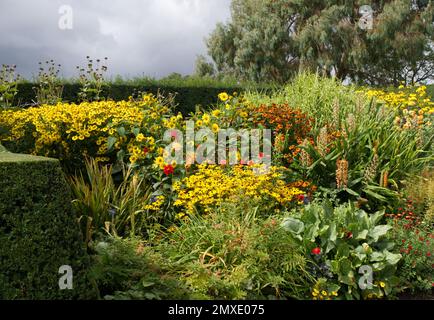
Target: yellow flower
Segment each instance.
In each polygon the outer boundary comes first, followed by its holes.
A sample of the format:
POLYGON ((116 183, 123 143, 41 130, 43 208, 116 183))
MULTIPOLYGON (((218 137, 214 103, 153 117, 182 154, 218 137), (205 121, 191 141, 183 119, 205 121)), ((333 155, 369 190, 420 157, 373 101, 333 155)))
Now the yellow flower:
POLYGON ((158 157, 156 158, 154 163, 156 163, 154 164, 160 167, 165 164, 164 158, 160 156, 161 157, 158 157))
POLYGON ((136 140, 139 142, 143 142, 145 140, 145 136, 141 133, 137 135, 136 140))
POLYGON ((383 282, 380 282, 379 284, 381 288, 383 288, 387 285, 383 282))
POLYGON ((223 92, 218 95, 218 96, 220 100, 224 102, 228 100, 229 99, 229 95, 225 92, 223 92))
POLYGON ((217 109, 213 111, 212 114, 214 117, 219 117, 219 116, 221 113, 222 112, 218 109, 217 109))
POLYGON ((201 127, 202 127, 203 123, 203 121, 201 120, 197 120, 196 122, 196 126, 201 127))
POLYGON ((219 124, 213 124, 212 127, 212 131, 215 133, 217 133, 220 129, 218 125, 219 124))
POLYGON ((203 122, 206 126, 210 121, 210 116, 208 114, 204 114, 202 117, 203 122))
POLYGON ((321 293, 323 296, 327 296, 329 294, 327 292, 323 290, 321 293))

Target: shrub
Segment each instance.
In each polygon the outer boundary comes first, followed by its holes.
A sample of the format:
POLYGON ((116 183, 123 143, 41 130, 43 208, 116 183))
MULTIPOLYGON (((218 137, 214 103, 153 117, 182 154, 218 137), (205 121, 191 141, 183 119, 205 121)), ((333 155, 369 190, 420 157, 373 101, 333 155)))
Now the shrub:
MULTIPOLYGON (((127 100, 138 91, 151 93, 156 96, 159 94, 166 96, 175 95, 176 112, 180 112, 185 116, 196 110, 196 106, 201 106, 205 108, 217 102, 216 96, 222 91, 235 92, 242 92, 247 90, 240 86, 230 84, 226 85, 213 85, 213 83, 204 83, 190 84, 184 80, 177 83, 167 83, 155 81, 136 81, 138 82, 105 83, 100 94, 101 97, 118 101, 127 100)), ((35 83, 20 83, 17 88, 18 90, 15 101, 20 101, 21 104, 33 104, 36 98, 33 88, 35 83)), ((80 83, 63 83, 64 89, 62 95, 63 102, 76 103, 80 103, 79 94, 81 87, 80 83)))
POLYGON ((402 219, 396 219, 390 223, 393 225, 393 232, 390 236, 400 249, 403 258, 399 265, 398 270, 399 281, 398 286, 400 290, 409 290, 414 293, 415 292, 426 291, 430 292, 434 285, 434 276, 433 278, 434 264, 433 256, 434 254, 434 234, 432 228, 432 224, 425 224, 422 222, 411 221, 402 219))
POLYGON ((177 278, 171 271, 170 267, 166 265, 166 260, 145 243, 135 238, 123 239, 115 237, 109 237, 105 241, 97 243, 95 247, 96 253, 91 271, 92 276, 96 281, 103 298, 109 300, 145 299, 149 300, 172 299, 189 299, 189 294, 181 279, 177 278))
POLYGON ((271 216, 264 220, 257 216, 257 208, 251 205, 246 201, 241 201, 235 204, 223 204, 213 210, 206 216, 193 216, 186 222, 177 227, 170 228, 166 238, 157 245, 156 250, 160 251, 170 262, 180 279, 184 281, 191 292, 192 297, 200 299, 250 299, 303 298, 307 296, 309 287, 313 279, 306 270, 309 264, 302 254, 302 248, 288 240, 286 232, 280 227, 276 216, 271 216))
MULTIPOLYGON (((296 203, 304 192, 298 188, 293 187, 290 183, 286 183, 284 179, 285 171, 281 168, 271 167, 269 172, 259 174, 254 171, 252 167, 242 166, 229 167, 213 165, 199 165, 198 171, 195 173, 174 184, 174 188, 177 192, 177 198, 173 205, 182 208, 184 214, 207 213, 211 211, 213 207, 219 206, 223 203, 236 203, 248 199, 251 205, 255 205, 260 208, 259 212, 267 214, 274 211, 290 206, 292 202, 296 203)), ((310 184, 306 183, 306 187, 310 184)))
POLYGON ((402 255, 391 252, 394 244, 386 239, 389 232, 392 227, 379 224, 385 212, 380 212, 370 215, 352 205, 348 204, 333 208, 330 203, 325 202, 321 204, 315 203, 307 205, 303 210, 293 213, 283 220, 282 226, 288 231, 292 240, 297 242, 305 251, 306 256, 311 259, 315 266, 311 271, 319 281, 312 289, 312 296, 317 299, 330 297, 330 292, 335 292, 333 296, 339 299, 367 299, 375 297, 380 298, 394 294, 394 287, 397 283, 396 266, 402 255), (361 266, 371 266, 373 273, 373 288, 364 290, 359 286, 358 274, 361 266), (321 293, 318 287, 322 288, 326 294, 321 293), (328 290, 323 289, 328 286, 328 290))
POLYGON ((71 197, 65 180, 57 160, 38 157, 1 152, 0 157, 0 267, 0 299, 87 299, 96 297, 96 292, 88 276, 89 259, 84 248, 80 230, 70 202, 71 197), (72 267, 73 275, 73 290, 59 290, 59 266, 68 265, 72 267))
POLYGON ((171 112, 169 108, 160 104, 153 95, 147 95, 140 101, 129 101, 117 102, 109 101, 77 104, 70 104, 64 103, 53 106, 47 105, 20 110, 0 112, 0 126, 4 128, 0 134, 0 139, 7 148, 14 152, 29 153, 45 156, 55 157, 61 160, 69 169, 82 168, 86 156, 93 157, 102 162, 114 163, 118 157, 122 157, 119 151, 134 148, 134 152, 125 156, 134 156, 133 159, 146 158, 156 154, 155 141, 161 137, 165 129, 164 122, 171 118, 171 112), (147 143, 148 153, 143 152, 143 147, 138 150, 134 143, 140 141, 136 139, 140 132, 143 139, 142 144, 147 143))
POLYGON ((113 176, 113 166, 99 166, 95 160, 90 159, 86 161, 86 175, 81 174, 70 178, 70 182, 74 196, 73 204, 77 212, 83 232, 86 236, 85 241, 87 243, 94 239, 96 235, 105 232, 118 236, 129 236, 140 235, 144 236, 148 227, 157 222, 161 222, 158 215, 146 208, 150 201, 150 187, 143 178, 139 177, 137 173, 133 173, 131 168, 123 168, 122 173, 122 179, 119 183, 115 183, 113 176))

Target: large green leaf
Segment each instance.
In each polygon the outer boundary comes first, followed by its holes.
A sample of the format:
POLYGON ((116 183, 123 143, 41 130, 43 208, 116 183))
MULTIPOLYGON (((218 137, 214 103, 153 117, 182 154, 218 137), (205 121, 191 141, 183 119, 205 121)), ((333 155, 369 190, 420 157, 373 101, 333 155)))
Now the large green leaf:
POLYGON ((291 217, 287 217, 289 218, 285 218, 281 224, 282 228, 294 234, 295 235, 299 235, 304 231, 305 227, 304 228, 304 223, 298 219, 293 218, 291 217))
POLYGON ((380 237, 385 236, 390 229, 392 229, 392 227, 387 225, 379 225, 370 230, 369 235, 375 243, 376 242, 377 242, 380 237))

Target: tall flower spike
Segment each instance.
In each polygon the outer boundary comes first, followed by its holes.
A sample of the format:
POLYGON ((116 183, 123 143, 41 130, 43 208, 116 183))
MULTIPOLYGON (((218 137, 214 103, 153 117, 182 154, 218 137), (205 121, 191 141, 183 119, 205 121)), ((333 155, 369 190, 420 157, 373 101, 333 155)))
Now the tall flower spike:
POLYGON ((317 141, 318 151, 322 157, 326 156, 327 152, 328 140, 328 134, 327 127, 325 126, 322 128, 321 128, 317 141))
MULTIPOLYGON (((300 161, 303 167, 307 168, 308 167, 312 164, 312 159, 308 153, 304 148, 302 148, 300 152, 300 161)), ((306 139, 305 139, 302 144, 302 147, 307 147, 309 145, 309 141, 306 139)))
POLYGON ((376 152, 372 160, 366 169, 365 168, 363 180, 365 182, 369 182, 373 180, 377 174, 377 171, 379 163, 379 158, 377 153, 376 152))
POLYGON ((345 188, 347 187, 348 183, 348 161, 344 159, 340 159, 342 160, 337 160, 336 179, 337 187, 338 189, 345 188))
POLYGON ((335 99, 337 100, 334 101, 333 108, 332 125, 335 131, 339 131, 340 129, 340 107, 339 100, 335 99))

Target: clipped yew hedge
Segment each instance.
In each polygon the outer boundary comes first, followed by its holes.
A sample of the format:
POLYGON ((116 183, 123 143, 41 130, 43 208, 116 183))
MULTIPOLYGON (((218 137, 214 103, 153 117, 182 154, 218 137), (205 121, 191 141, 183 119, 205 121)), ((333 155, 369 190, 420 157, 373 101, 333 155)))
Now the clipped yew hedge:
POLYGON ((0 299, 91 299, 97 297, 97 290, 88 276, 88 271, 90 260, 84 247, 77 220, 72 210, 70 193, 59 164, 58 160, 27 155, 15 154, 3 151, 0 155, 0 299), (60 276, 59 269, 63 265, 68 265, 72 267, 73 274, 72 289, 60 290, 59 283, 60 276))
MULTIPOLYGON (((232 93, 235 92, 242 92, 244 88, 238 87, 232 87, 228 88, 220 87, 206 87, 184 86, 140 85, 118 84, 111 84, 103 88, 102 96, 116 101, 127 100, 130 96, 139 91, 143 92, 152 93, 156 95, 158 92, 165 96, 171 94, 175 94, 175 101, 178 106, 176 112, 180 112, 184 115, 188 115, 190 112, 194 112, 197 105, 204 107, 208 107, 213 104, 217 103, 219 93, 224 92, 232 93)), ((18 93, 15 100, 19 105, 26 105, 34 103, 36 99, 34 88, 35 84, 31 83, 22 83, 18 85, 18 93)), ((63 88, 62 100, 66 102, 78 102, 78 94, 80 89, 80 85, 76 83, 66 83, 63 88)))

